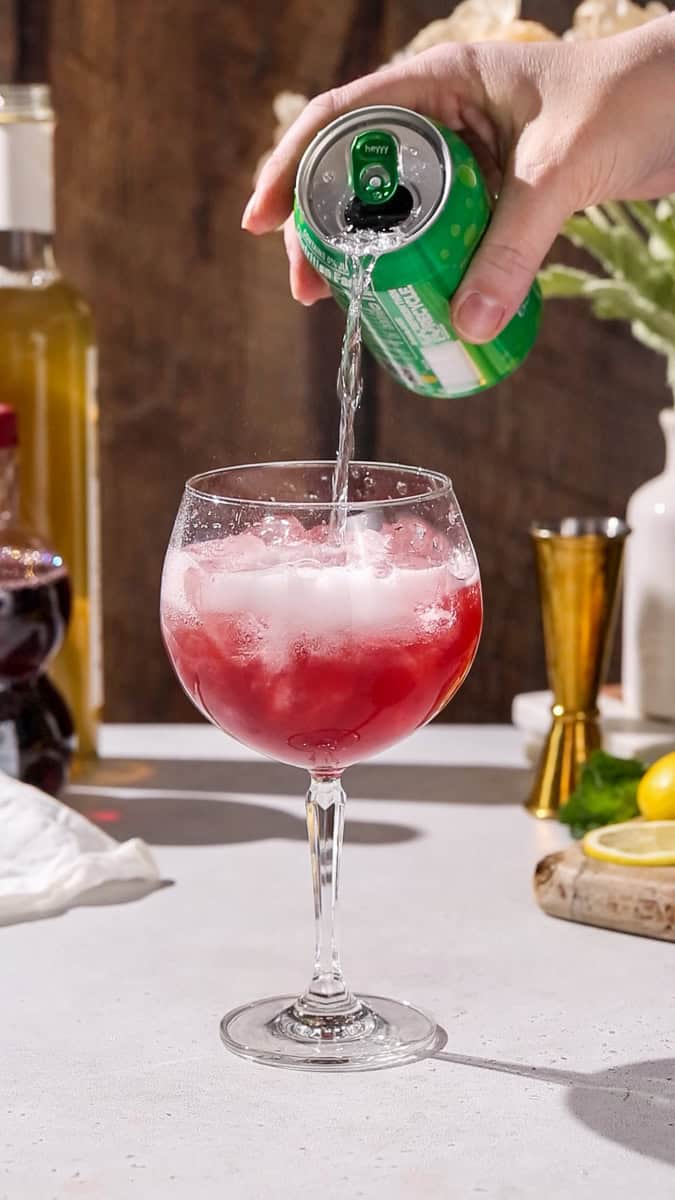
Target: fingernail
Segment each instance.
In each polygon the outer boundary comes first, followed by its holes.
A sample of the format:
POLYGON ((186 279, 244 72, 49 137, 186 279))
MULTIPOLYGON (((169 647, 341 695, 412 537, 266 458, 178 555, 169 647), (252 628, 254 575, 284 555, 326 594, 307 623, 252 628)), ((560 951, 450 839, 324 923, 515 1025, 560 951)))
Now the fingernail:
POLYGON ((505 314, 505 307, 501 302, 479 292, 470 292, 461 302, 454 314, 454 323, 460 335, 471 341, 482 342, 488 341, 496 335, 505 314))
POLYGON ((257 205, 257 201, 256 194, 254 193, 249 199, 244 210, 241 221, 241 226, 243 229, 247 229, 249 225, 250 219, 254 216, 257 205))

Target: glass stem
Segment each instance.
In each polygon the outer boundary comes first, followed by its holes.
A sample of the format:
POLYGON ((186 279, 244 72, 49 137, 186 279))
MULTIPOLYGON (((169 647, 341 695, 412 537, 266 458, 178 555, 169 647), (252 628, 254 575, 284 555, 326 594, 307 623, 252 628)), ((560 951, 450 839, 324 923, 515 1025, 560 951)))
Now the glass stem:
POLYGON ((336 936, 336 917, 346 798, 339 776, 324 778, 312 776, 306 800, 306 814, 313 886, 315 917, 315 961, 311 983, 295 1007, 304 1015, 342 1015, 357 1011, 358 1003, 347 988, 342 974, 336 936))

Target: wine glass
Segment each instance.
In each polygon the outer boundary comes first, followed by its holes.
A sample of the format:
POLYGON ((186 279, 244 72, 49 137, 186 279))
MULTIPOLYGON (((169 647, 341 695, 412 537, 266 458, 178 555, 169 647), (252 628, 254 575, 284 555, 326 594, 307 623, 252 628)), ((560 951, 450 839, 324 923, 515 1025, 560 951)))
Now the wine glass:
POLYGON ((428 1056, 443 1044, 443 1033, 430 1017, 408 1003, 350 992, 342 975, 335 928, 345 803, 341 777, 345 768, 387 748, 431 719, 445 705, 466 677, 476 652, 482 626, 482 601, 477 560, 449 479, 431 471, 389 464, 350 463, 349 502, 340 522, 331 499, 332 463, 289 462, 227 468, 196 476, 187 482, 166 557, 162 581, 161 620, 166 649, 187 695, 208 719, 245 745, 279 761, 310 771, 306 808, 315 909, 315 959, 311 982, 299 998, 279 996, 243 1005, 224 1016, 220 1034, 231 1051, 265 1063, 299 1068, 366 1069, 393 1065, 428 1056))

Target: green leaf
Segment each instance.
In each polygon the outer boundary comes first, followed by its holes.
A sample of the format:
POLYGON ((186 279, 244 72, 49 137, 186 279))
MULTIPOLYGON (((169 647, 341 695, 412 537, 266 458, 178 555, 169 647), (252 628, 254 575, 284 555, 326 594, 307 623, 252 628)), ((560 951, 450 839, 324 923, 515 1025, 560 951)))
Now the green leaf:
POLYGON ((607 277, 555 264, 550 265, 539 274, 545 298, 587 299, 597 318, 628 321, 634 337, 653 350, 667 356, 669 385, 673 386, 675 351, 675 193, 654 204, 647 202, 608 202, 571 217, 565 224, 563 232, 575 245, 584 249, 604 267, 607 277))
POLYGON ((675 258, 670 264, 656 263, 649 271, 645 285, 645 294, 651 302, 664 309, 669 313, 675 313, 675 258))
POLYGON ((579 838, 591 829, 628 820, 638 815, 637 796, 638 783, 646 768, 639 760, 618 758, 601 751, 595 751, 583 768, 578 786, 559 812, 559 820, 568 825, 574 837, 579 838))
POLYGON ((634 337, 644 345, 658 353, 663 354, 669 359, 675 354, 675 345, 671 341, 664 338, 647 323, 638 319, 631 322, 631 331, 634 337))
POLYGON ((640 779, 645 772, 645 766, 639 759, 626 759, 611 755, 602 750, 595 750, 583 768, 582 781, 585 774, 597 788, 609 783, 613 783, 627 779, 640 779))
POLYGON ((622 279, 627 279, 638 287, 648 273, 653 261, 649 253, 647 242, 636 232, 626 225, 614 225, 604 229, 585 216, 575 216, 568 219, 562 230, 575 245, 585 250, 600 263, 608 273, 622 279))
POLYGON ((615 224, 621 225, 635 233, 635 226, 629 215, 623 205, 617 202, 608 201, 602 204, 602 209, 606 216, 615 224))
POLYGON ((543 270, 540 276, 544 295, 548 298, 584 298, 590 301, 595 315, 603 319, 624 320, 630 322, 634 336, 660 353, 670 356, 675 352, 675 312, 662 307, 640 293, 625 281, 603 278, 569 268, 554 265, 543 270))
POLYGON ((657 207, 647 201, 626 201, 626 207, 637 222, 639 222, 650 236, 650 241, 654 242, 651 253, 656 257, 675 257, 675 223, 670 215, 666 215, 662 218, 657 207))
POLYGON ((600 276, 594 276, 587 272, 565 266, 554 264, 542 269, 539 273, 538 279, 545 298, 577 298, 585 295, 585 287, 589 281, 600 280, 600 276))
POLYGON ((608 230, 613 226, 602 206, 597 205, 595 206, 590 206, 584 210, 586 215, 591 222, 599 228, 604 230, 608 230))

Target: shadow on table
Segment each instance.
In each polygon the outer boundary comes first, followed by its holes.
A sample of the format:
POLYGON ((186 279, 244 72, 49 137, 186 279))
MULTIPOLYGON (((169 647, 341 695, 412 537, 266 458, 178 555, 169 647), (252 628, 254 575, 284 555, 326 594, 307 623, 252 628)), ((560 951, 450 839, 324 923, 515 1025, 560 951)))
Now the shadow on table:
POLYGON ((675 1058, 631 1063, 594 1073, 567 1071, 460 1055, 444 1051, 436 1054, 435 1058, 452 1064, 523 1077, 529 1080, 557 1084, 567 1089, 567 1105, 573 1116, 596 1133, 637 1153, 675 1166, 675 1058))
MULTIPOLYGON (((305 841, 307 836, 302 804, 298 806, 298 817, 278 807, 255 803, 241 803, 226 797, 206 797, 198 792, 175 792, 167 789, 148 795, 149 789, 140 789, 136 794, 120 796, 119 789, 98 789, 94 792, 77 788, 77 794, 68 797, 68 802, 89 819, 120 841, 137 836, 156 845, 220 845, 250 842, 274 838, 305 841)), ((420 836, 414 827, 397 823, 371 822, 355 819, 347 822, 345 841, 360 844, 390 844, 408 841, 420 836)))
MULTIPOLYGON (((135 835, 155 844, 180 845, 229 844, 275 838, 306 840, 302 801, 308 780, 305 771, 265 761, 202 762, 114 760, 97 764, 75 778, 65 798, 67 802, 121 841, 135 835), (297 816, 264 801, 273 796, 298 797, 297 816), (257 804, 237 798, 247 796, 262 798, 257 804)), ((527 793, 527 772, 513 769, 364 764, 348 770, 345 780, 348 794, 357 803, 350 807, 345 836, 348 842, 366 844, 389 844, 410 840, 420 835, 415 828, 401 823, 363 821, 358 819, 358 799, 416 801, 438 803, 519 804, 527 793)))
MULTIPOLYGON (((85 769, 73 782, 79 787, 87 786, 136 789, 160 788, 179 791, 268 796, 303 797, 307 786, 307 773, 300 769, 266 761, 140 761, 116 759, 101 762, 85 769)), ((519 768, 391 764, 380 764, 376 762, 353 766, 345 772, 345 788, 350 799, 421 801, 435 803, 464 803, 486 805, 519 805, 527 797, 530 772, 519 768)))

